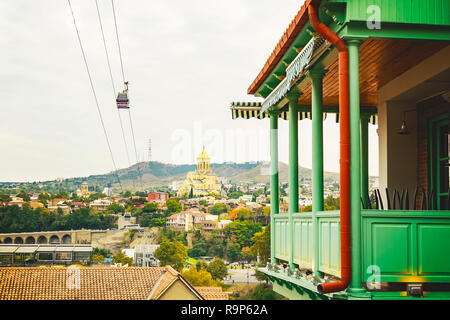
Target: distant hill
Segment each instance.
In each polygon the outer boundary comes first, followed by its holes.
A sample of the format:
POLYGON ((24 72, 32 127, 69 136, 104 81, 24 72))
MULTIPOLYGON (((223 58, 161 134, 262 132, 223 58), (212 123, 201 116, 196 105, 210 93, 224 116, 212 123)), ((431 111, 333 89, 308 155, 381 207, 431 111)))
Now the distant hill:
MULTIPOLYGON (((188 172, 195 170, 196 164, 175 165, 151 161, 153 162, 141 162, 130 167, 118 170, 117 173, 120 178, 123 188, 130 190, 140 190, 139 176, 142 175, 142 183, 145 188, 151 187, 168 186, 174 181, 180 180, 184 180, 188 172)), ((211 168, 217 176, 227 178, 231 181, 236 183, 240 182, 251 183, 266 183, 270 182, 270 164, 261 162, 250 162, 246 163, 217 163, 211 164, 211 168)), ((106 186, 111 185, 113 188, 118 186, 116 175, 112 172, 107 174, 65 179, 63 184, 67 187, 76 187, 85 181, 91 186, 106 186)), ((288 182, 288 165, 280 161, 279 166, 279 177, 281 183, 288 182)), ((307 168, 299 167, 299 178, 311 178, 312 170, 307 168)), ((325 180, 339 181, 339 175, 336 173, 325 172, 325 180)))

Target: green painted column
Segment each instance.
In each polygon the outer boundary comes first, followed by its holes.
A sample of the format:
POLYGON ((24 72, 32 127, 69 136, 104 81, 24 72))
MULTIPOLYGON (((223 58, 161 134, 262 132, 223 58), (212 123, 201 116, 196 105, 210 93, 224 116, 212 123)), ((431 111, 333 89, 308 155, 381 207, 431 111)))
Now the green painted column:
POLYGON ((360 123, 361 129, 361 196, 364 200, 365 205, 368 206, 368 200, 367 200, 369 189, 368 156, 368 146, 369 140, 368 133, 368 129, 370 114, 361 114, 361 119, 360 123))
POLYGON ((360 145, 360 103, 359 80, 359 49, 360 41, 356 40, 351 40, 347 42, 349 53, 349 65, 350 109, 350 129, 351 151, 350 163, 351 183, 350 207, 351 209, 351 247, 352 269, 352 279, 349 287, 351 291, 356 292, 364 291, 361 285, 362 278, 361 273, 361 203, 360 199, 361 193, 361 178, 360 145))
POLYGON ((289 267, 293 270, 295 267, 293 260, 294 254, 294 231, 293 214, 298 212, 298 199, 299 195, 298 188, 298 118, 297 104, 300 94, 296 91, 292 91, 288 94, 289 106, 289 221, 289 239, 290 243, 289 250, 289 267))
POLYGON ((312 215, 314 246, 313 272, 317 274, 319 273, 319 256, 320 252, 319 243, 319 223, 316 212, 323 211, 324 205, 323 176, 324 176, 323 163, 323 108, 322 103, 323 85, 322 81, 325 73, 323 69, 317 69, 309 72, 308 74, 311 79, 312 83, 312 150, 312 215))
POLYGON ((271 231, 271 264, 274 265, 278 263, 275 257, 275 243, 276 239, 275 228, 275 215, 279 213, 279 178, 278 155, 278 111, 270 111, 270 141, 271 163, 270 194, 271 216, 271 231))

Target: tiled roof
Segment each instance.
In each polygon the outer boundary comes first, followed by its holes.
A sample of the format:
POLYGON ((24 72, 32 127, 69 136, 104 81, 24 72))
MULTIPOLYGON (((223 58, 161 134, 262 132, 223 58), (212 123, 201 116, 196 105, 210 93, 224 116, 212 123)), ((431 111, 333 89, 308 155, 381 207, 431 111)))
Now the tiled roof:
POLYGON ((175 280, 177 280, 179 273, 174 270, 174 269, 170 267, 168 268, 167 268, 165 273, 162 276, 162 278, 160 278, 158 286, 155 289, 150 299, 154 300, 158 299, 175 280))
POLYGON ((223 292, 221 287, 195 287, 195 290, 206 300, 227 300, 229 299, 228 294, 227 292, 223 292))
POLYGON ((74 269, 63 267, 59 268, 47 267, 36 267, 32 268, 0 268, 0 300, 146 300, 152 294, 151 299, 157 299, 180 275, 170 267, 129 267, 125 268, 113 267, 90 267, 74 269))
POLYGON ((304 27, 308 20, 308 6, 313 3, 319 3, 321 0, 305 0, 304 3, 293 20, 291 22, 281 38, 273 51, 267 60, 264 66, 256 78, 253 82, 248 89, 247 94, 254 94, 264 82, 276 66, 280 61, 288 49, 294 41, 300 30, 304 27))

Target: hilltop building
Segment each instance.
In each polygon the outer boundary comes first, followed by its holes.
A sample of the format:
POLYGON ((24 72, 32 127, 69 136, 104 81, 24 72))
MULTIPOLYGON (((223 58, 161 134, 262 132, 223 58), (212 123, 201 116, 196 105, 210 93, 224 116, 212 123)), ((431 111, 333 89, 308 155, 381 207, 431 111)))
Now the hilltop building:
POLYGON ((192 196, 196 197, 201 196, 207 195, 211 193, 221 194, 221 185, 218 181, 218 177, 213 173, 210 167, 210 157, 203 147, 202 151, 197 158, 197 167, 196 171, 188 172, 186 180, 185 178, 184 185, 178 191, 178 196, 182 197, 183 196, 187 197, 192 196))
POLYGON ((81 186, 81 188, 76 190, 76 193, 79 198, 87 198, 89 197, 91 193, 89 191, 89 187, 87 183, 88 182, 83 182, 81 186))

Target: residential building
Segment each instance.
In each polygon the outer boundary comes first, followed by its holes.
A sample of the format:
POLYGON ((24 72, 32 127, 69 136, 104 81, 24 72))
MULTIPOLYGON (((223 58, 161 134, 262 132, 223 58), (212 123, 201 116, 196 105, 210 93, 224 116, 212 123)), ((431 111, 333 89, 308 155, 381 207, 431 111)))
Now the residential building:
POLYGON ((165 201, 169 199, 169 195, 168 193, 158 192, 150 192, 152 193, 148 193, 147 200, 148 201, 165 201))
POLYGON ((98 199, 91 202, 90 201, 89 207, 94 210, 98 212, 106 211, 108 208, 112 203, 112 201, 111 200, 103 199, 98 199))

